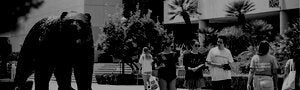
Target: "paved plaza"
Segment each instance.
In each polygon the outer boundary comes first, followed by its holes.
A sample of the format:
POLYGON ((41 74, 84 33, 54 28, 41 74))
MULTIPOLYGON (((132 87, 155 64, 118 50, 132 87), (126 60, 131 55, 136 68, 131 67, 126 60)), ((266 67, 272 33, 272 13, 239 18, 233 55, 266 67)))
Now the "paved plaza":
MULTIPOLYGON (((96 83, 93 83, 92 86, 93 90, 144 90, 144 89, 142 85, 100 85, 96 83)), ((50 81, 49 86, 49 90, 57 90, 57 86, 56 81, 50 81)), ((72 87, 76 89, 77 89, 76 84, 75 82, 72 82, 72 87)), ((188 90, 186 89, 176 89, 179 90, 188 90)), ((32 90, 34 90, 34 85, 33 88, 32 90)))

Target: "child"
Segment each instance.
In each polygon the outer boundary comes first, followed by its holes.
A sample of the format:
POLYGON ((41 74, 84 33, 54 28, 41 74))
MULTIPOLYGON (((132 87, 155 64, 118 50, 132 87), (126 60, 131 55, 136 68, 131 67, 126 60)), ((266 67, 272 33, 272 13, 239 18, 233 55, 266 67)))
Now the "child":
POLYGON ((141 71, 144 83, 144 86, 145 90, 147 90, 150 88, 148 87, 150 84, 149 79, 152 73, 152 63, 153 61, 151 53, 150 55, 150 50, 146 47, 144 47, 142 53, 140 57, 139 62, 141 65, 142 69, 141 71))

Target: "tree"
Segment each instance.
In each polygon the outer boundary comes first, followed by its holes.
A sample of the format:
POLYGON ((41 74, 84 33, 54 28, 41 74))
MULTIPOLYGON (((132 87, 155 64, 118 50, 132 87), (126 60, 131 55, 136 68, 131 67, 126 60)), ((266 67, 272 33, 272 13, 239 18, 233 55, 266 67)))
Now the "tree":
POLYGON ((228 38, 228 42, 227 40, 229 46, 228 46, 231 51, 232 49, 232 54, 235 55, 239 54, 247 49, 249 46, 256 47, 257 47, 260 41, 266 40, 270 41, 272 37, 272 33, 273 27, 272 25, 263 20, 254 20, 252 21, 251 21, 245 25, 245 30, 241 29, 243 28, 241 27, 236 26, 226 27, 219 32, 217 33, 220 35, 225 36, 228 38), (238 43, 240 44, 235 44, 238 43), (235 48, 238 47, 240 48, 235 48))
POLYGON ((44 1, 42 0, 9 0, 4 3, 7 4, 3 7, 1 7, 1 8, 4 13, 2 15, 4 14, 3 18, 4 17, 6 19, 5 23, 1 24, 4 26, 0 31, 0 34, 8 32, 15 31, 18 29, 19 25, 19 21, 22 19, 27 19, 27 14, 30 13, 31 9, 35 9, 39 7, 43 4, 44 1))
POLYGON ((292 43, 290 45, 291 49, 292 50, 297 50, 295 49, 300 48, 300 29, 299 25, 300 27, 299 21, 300 23, 300 19, 299 17, 297 18, 291 20, 293 20, 289 26, 289 27, 284 33, 287 38, 288 41, 292 43))
MULTIPOLYGON (((185 24, 186 29, 190 30, 187 32, 185 32, 186 35, 184 35, 186 40, 185 39, 183 43, 187 44, 190 41, 194 38, 195 38, 195 29, 194 31, 191 24, 190 16, 194 15, 198 15, 202 14, 197 11, 198 7, 198 0, 174 0, 169 4, 168 5, 171 10, 171 11, 167 13, 170 15, 171 15, 173 16, 169 19, 174 21, 175 17, 180 16, 182 17, 186 25, 185 24)), ((181 35, 184 34, 184 33, 180 33, 181 35)), ((177 34, 179 33, 175 33, 175 35, 177 34)))
POLYGON ((206 47, 210 45, 214 45, 216 43, 214 43, 217 39, 217 34, 218 30, 210 27, 209 27, 202 29, 198 29, 198 31, 196 31, 204 36, 201 38, 203 41, 203 46, 206 47))
POLYGON ((227 5, 226 6, 225 10, 223 11, 227 12, 227 16, 237 17, 238 19, 238 24, 243 25, 245 25, 246 21, 245 14, 254 10, 255 10, 254 6, 255 6, 253 2, 250 2, 250 0, 235 0, 231 2, 227 5))
POLYGON ((195 14, 199 14, 199 15, 202 13, 197 12, 198 4, 197 0, 173 0, 171 4, 168 4, 169 8, 173 11, 169 12, 168 13, 168 14, 173 15, 170 19, 171 20, 173 20, 176 16, 180 15, 184 20, 185 23, 187 24, 191 24, 190 15, 195 14), (178 10, 179 9, 181 10, 178 10))
POLYGON ((119 59, 131 66, 132 70, 135 70, 134 66, 132 66, 134 62, 138 61, 139 56, 143 47, 147 47, 152 48, 152 52, 153 56, 154 56, 160 52, 161 52, 163 48, 162 48, 165 43, 171 43, 173 39, 172 38, 162 26, 160 23, 156 23, 151 19, 150 18, 150 13, 149 13, 144 17, 140 17, 140 13, 138 10, 135 14, 128 19, 124 20, 120 20, 122 16, 121 15, 117 15, 113 17, 107 22, 103 28, 104 38, 102 42, 97 44, 100 46, 99 50, 101 50, 105 53, 110 55, 117 59, 119 59))
POLYGON ((242 27, 234 26, 225 28, 217 34, 226 36, 228 39, 227 44, 229 49, 233 51, 231 52, 235 57, 236 55, 235 60, 241 63, 239 63, 237 68, 239 68, 241 74, 242 73, 248 73, 250 69, 249 67, 250 65, 251 57, 256 54, 256 53, 258 49, 257 47, 260 41, 264 40, 268 40, 271 41, 270 37, 271 38, 273 27, 272 25, 263 20, 253 20, 246 24, 245 29, 246 30, 242 30, 242 27))
POLYGON ((141 10, 141 18, 142 16, 147 14, 149 9, 152 11, 151 17, 150 18, 157 22, 157 20, 160 22, 162 22, 163 18, 163 1, 165 0, 122 0, 123 6, 124 4, 123 10, 124 8, 123 15, 126 18, 128 18, 138 10, 135 9, 141 10))

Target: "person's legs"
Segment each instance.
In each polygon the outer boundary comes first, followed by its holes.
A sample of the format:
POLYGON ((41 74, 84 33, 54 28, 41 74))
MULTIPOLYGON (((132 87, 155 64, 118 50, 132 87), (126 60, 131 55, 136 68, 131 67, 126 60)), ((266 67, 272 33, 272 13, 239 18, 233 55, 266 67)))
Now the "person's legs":
POLYGON ((176 78, 172 80, 167 83, 168 85, 168 90, 176 90, 176 78))
POLYGON ((228 80, 222 80, 223 90, 231 90, 232 89, 231 86, 231 79, 226 79, 228 80))
POLYGON ((260 90, 259 77, 258 76, 254 76, 253 79, 253 89, 256 90, 260 90))
POLYGON ((159 86, 160 90, 167 90, 167 81, 165 79, 159 78, 159 86))
POLYGON ((149 77, 151 76, 143 74, 142 76, 144 84, 144 89, 147 90, 148 90, 149 82, 149 77))
POLYGON ((272 77, 266 76, 254 76, 253 79, 253 84, 254 90, 274 90, 274 83, 272 77))
POLYGON ((220 81, 212 81, 212 90, 221 90, 222 85, 221 87, 220 85, 220 81))
POLYGON ((201 89, 204 85, 203 86, 204 82, 202 78, 201 78, 199 79, 198 79, 196 84, 197 86, 198 87, 194 90, 201 90, 201 89))
POLYGON ((262 90, 274 90, 274 83, 272 77, 266 76, 263 77, 264 82, 268 82, 268 84, 263 86, 261 86, 262 90))

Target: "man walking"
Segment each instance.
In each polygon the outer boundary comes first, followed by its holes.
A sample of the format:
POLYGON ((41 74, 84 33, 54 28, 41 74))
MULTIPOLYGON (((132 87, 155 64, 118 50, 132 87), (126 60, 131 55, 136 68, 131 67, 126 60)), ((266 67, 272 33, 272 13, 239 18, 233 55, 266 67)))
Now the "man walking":
POLYGON ((226 37, 224 36, 218 36, 217 43, 217 47, 212 48, 209 52, 206 59, 208 66, 209 64, 210 69, 210 73, 212 80, 212 90, 231 90, 231 74, 230 69, 231 71, 230 65, 233 61, 233 59, 230 50, 224 47, 224 42, 226 42, 226 37))

